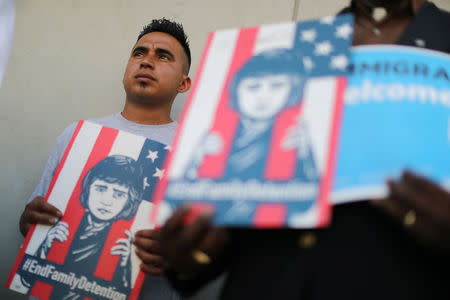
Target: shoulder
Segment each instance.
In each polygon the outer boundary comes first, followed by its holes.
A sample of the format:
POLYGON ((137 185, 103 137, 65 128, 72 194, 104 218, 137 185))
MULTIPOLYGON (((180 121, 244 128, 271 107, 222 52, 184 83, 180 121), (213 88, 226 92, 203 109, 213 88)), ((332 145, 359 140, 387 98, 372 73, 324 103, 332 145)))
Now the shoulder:
POLYGON ((64 145, 64 149, 69 142, 76 129, 78 122, 73 122, 64 129, 57 139, 57 145, 64 145))
POLYGON ((417 41, 420 40, 424 47, 428 49, 439 51, 446 53, 450 53, 450 41, 448 38, 448 28, 450 28, 450 13, 440 9, 431 2, 426 2, 418 12, 411 23, 407 28, 398 42, 398 44, 404 45, 417 46, 417 41))
POLYGON ((104 117, 88 119, 87 121, 101 125, 111 127, 116 127, 119 121, 119 117, 117 116, 120 114, 111 114, 113 115, 104 116, 104 117))

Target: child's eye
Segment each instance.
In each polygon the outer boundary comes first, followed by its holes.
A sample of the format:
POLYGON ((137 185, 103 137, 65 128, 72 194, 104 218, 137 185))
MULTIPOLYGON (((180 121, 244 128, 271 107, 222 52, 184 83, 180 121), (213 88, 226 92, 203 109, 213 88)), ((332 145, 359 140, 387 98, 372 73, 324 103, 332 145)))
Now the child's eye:
POLYGON ((105 192, 107 188, 104 186, 96 186, 95 189, 96 191, 101 192, 105 192))
POLYGON ((273 82, 271 85, 271 87, 275 89, 283 87, 285 85, 284 82, 273 82))
POLYGON ((114 193, 113 197, 116 198, 121 198, 126 197, 127 194, 124 192, 118 191, 114 191, 114 193))

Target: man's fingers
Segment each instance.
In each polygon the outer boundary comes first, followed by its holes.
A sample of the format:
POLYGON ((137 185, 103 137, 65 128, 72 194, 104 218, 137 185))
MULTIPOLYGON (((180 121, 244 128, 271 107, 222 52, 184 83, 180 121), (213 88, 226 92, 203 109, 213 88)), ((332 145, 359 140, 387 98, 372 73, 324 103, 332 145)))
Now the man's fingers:
MULTIPOLYGON (((404 228, 426 242, 436 243, 442 236, 442 232, 434 225, 433 220, 430 219, 428 215, 424 214, 420 211, 418 211, 405 204, 404 200, 392 195, 387 200, 375 200, 371 202, 376 206, 381 208, 396 219, 404 228)), ((392 183, 388 185, 393 189, 397 188, 396 183, 392 183)))
POLYGON ((143 263, 148 264, 146 265, 150 264, 157 267, 162 267, 163 265, 163 260, 161 256, 152 254, 141 250, 140 249, 136 249, 136 255, 141 259, 143 263))
POLYGON ((185 227, 183 231, 179 233, 178 239, 179 243, 179 247, 180 247, 182 251, 191 251, 199 246, 200 242, 204 239, 207 233, 211 228, 210 221, 210 217, 201 215, 190 225, 185 227))
POLYGON ((160 245, 159 241, 155 240, 151 240, 146 238, 136 237, 135 237, 134 241, 134 245, 139 248, 148 252, 151 252, 155 254, 159 254, 161 250, 160 249, 160 245))
POLYGON ((140 266, 141 270, 145 273, 149 275, 154 275, 158 276, 163 274, 163 268, 157 267, 149 266, 143 263, 140 266))
POLYGON ((450 193, 431 181, 407 171, 403 173, 402 179, 399 185, 397 192, 404 197, 404 201, 412 208, 425 214, 436 223, 448 228, 450 227, 450 193))
POLYGON ((230 238, 228 229, 221 227, 214 227, 209 230, 202 242, 200 249, 204 250, 209 254, 215 256, 219 256, 222 252, 228 242, 229 242, 230 238))
POLYGON ((172 215, 167 221, 162 229, 161 235, 165 237, 170 237, 175 235, 177 231, 179 231, 183 226, 183 220, 185 216, 186 216, 190 209, 190 207, 186 205, 181 207, 175 211, 172 215))
POLYGON ((31 224, 36 223, 44 225, 53 225, 57 223, 59 219, 52 215, 49 215, 45 213, 41 213, 36 211, 33 211, 28 214, 27 213, 26 222, 31 224))
POLYGON ((159 240, 161 234, 159 230, 151 229, 147 229, 145 230, 140 230, 136 232, 135 237, 148 239, 159 240))
POLYGON ((392 198, 393 197, 381 200, 372 200, 371 203, 376 207, 378 207, 393 217, 397 220, 402 220, 402 219, 406 213, 406 209, 404 205, 403 205, 399 202, 392 199, 392 198))
POLYGON ((35 197, 32 202, 27 205, 28 206, 33 210, 48 214, 58 218, 62 217, 62 212, 54 206, 48 203, 41 197, 35 197))

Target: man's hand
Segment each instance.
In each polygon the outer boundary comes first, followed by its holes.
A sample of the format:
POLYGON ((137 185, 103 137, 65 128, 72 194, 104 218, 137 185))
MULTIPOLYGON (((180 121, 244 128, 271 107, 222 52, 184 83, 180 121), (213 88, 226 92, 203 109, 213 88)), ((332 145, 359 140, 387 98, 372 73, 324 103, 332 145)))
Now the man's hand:
POLYGON ((52 205, 44 201, 43 197, 37 196, 39 197, 34 198, 30 203, 26 205, 25 209, 22 214, 20 220, 20 230, 23 236, 26 236, 27 233, 32 224, 36 223, 46 225, 53 225, 57 223, 58 219, 62 217, 62 212, 52 205))
POLYGON ((186 226, 186 220, 190 211, 190 207, 182 207, 175 212, 168 220, 162 229, 161 234, 161 250, 165 262, 165 266, 175 271, 181 275, 189 276, 200 272, 212 262, 215 262, 223 254, 225 247, 229 241, 229 233, 226 228, 212 227, 210 222, 211 214, 207 212, 201 214, 191 223, 186 226))
POLYGON ((137 256, 142 260, 140 267, 142 271, 150 275, 160 275, 164 272, 162 268, 163 262, 162 258, 160 255, 160 231, 152 229, 154 230, 141 230, 136 233, 133 242, 136 247, 135 251, 137 256))
POLYGON ((405 228, 410 231, 423 242, 439 250, 450 253, 450 193, 431 181, 407 171, 406 170, 398 182, 390 181, 388 183, 390 193, 388 197, 382 201, 376 200, 372 202, 376 205, 380 207, 404 224, 405 228))

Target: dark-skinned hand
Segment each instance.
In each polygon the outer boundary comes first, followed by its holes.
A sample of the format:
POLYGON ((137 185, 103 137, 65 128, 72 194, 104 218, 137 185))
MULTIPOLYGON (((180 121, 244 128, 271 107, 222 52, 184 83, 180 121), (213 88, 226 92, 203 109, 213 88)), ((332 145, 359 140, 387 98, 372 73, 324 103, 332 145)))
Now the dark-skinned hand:
POLYGON ((53 225, 62 217, 62 212, 52 205, 46 202, 43 197, 38 196, 34 198, 31 202, 27 204, 21 216, 19 224, 20 226, 20 230, 23 236, 26 236, 27 233, 32 224, 53 225))
POLYGON ((217 261, 224 251, 225 247, 229 241, 229 233, 227 229, 219 227, 215 227, 211 225, 211 212, 203 212, 190 223, 186 225, 186 220, 190 212, 190 206, 185 206, 178 209, 167 221, 161 231, 161 249, 165 262, 165 267, 174 270, 178 273, 188 275, 197 274, 209 266, 211 262, 217 261), (211 261, 202 263, 195 259, 193 254, 196 250, 200 250, 208 256, 211 261))
POLYGON ((389 196, 382 200, 374 200, 372 203, 386 212, 405 225, 405 229, 409 231, 422 242, 440 251, 450 253, 450 193, 431 181, 406 170, 402 175, 401 179, 397 181, 388 181, 389 191, 389 196))
POLYGON ((143 272, 150 275, 163 275, 163 260, 161 256, 160 239, 160 231, 155 229, 147 229, 143 230, 137 231, 133 239, 133 243, 136 247, 135 251, 137 256, 142 260, 140 267, 143 272))

